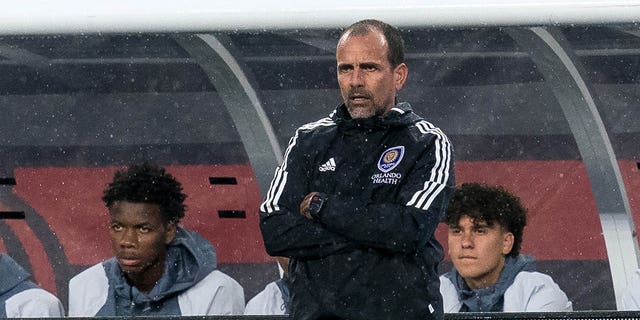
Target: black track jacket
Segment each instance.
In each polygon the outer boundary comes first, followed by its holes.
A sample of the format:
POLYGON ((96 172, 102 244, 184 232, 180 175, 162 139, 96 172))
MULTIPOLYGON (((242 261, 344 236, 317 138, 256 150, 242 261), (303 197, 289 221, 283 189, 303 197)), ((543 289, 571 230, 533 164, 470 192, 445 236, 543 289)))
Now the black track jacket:
POLYGON ((349 319, 442 319, 442 299, 440 295, 437 267, 443 257, 442 248, 433 235, 454 189, 454 171, 451 143, 442 131, 412 112, 409 103, 398 103, 386 116, 366 119, 351 119, 343 103, 328 117, 300 127, 290 141, 282 165, 278 167, 265 200, 260 207, 261 229, 268 254, 291 257, 290 269, 292 314, 294 319, 316 319, 326 317, 349 319), (309 220, 300 214, 299 206, 305 195, 314 191, 326 193, 329 197, 316 220, 309 220))

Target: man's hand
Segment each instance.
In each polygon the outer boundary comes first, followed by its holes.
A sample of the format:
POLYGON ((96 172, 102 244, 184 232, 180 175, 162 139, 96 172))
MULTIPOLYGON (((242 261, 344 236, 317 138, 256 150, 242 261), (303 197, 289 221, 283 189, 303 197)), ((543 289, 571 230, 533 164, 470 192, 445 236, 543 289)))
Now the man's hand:
POLYGON ((308 219, 313 219, 310 213, 309 208, 312 197, 318 193, 316 192, 312 192, 305 196, 300 205, 300 214, 308 219))

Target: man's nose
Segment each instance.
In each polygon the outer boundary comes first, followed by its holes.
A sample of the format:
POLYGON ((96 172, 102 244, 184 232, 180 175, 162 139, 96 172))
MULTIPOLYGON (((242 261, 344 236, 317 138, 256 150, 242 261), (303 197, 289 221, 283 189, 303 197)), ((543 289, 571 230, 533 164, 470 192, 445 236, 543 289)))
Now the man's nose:
POLYGON ((126 248, 135 247, 137 244, 137 235, 134 229, 126 229, 122 232, 120 240, 120 245, 123 247, 128 247, 126 248))
POLYGON ((472 248, 473 246, 473 235, 470 233, 463 233, 461 237, 461 244, 463 248, 472 248))
POLYGON ((351 74, 350 83, 351 87, 359 87, 363 86, 364 81, 363 80, 364 73, 358 68, 354 68, 351 74))

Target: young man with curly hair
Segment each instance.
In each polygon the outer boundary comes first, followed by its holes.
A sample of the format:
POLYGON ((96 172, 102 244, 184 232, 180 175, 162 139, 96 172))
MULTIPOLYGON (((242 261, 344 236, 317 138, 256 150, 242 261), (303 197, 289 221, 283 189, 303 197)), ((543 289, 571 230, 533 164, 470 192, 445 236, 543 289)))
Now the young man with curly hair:
POLYGON ((216 252, 211 244, 195 232, 182 228, 179 224, 185 213, 184 201, 186 197, 179 182, 162 168, 151 164, 133 165, 126 170, 116 172, 113 180, 104 191, 102 199, 109 211, 110 218, 109 231, 114 257, 88 269, 71 279, 69 286, 69 316, 142 316, 187 315, 223 315, 242 314, 244 309, 244 295, 242 287, 234 280, 216 269, 216 252))
POLYGON ((449 227, 448 236, 448 251, 455 268, 440 277, 445 312, 519 312, 572 311, 572 304, 565 294, 549 276, 536 271, 533 258, 519 253, 526 220, 526 211, 519 199, 503 188, 474 183, 466 183, 456 190, 446 212, 446 221, 449 227))

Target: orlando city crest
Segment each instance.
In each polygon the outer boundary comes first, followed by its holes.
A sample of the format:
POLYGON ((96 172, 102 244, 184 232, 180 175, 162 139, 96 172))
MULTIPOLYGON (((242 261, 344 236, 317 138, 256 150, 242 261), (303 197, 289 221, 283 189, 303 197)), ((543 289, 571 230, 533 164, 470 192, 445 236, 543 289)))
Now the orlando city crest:
POLYGON ((402 159, 404 154, 404 146, 397 146, 388 149, 383 152, 378 162, 378 169, 385 173, 390 171, 394 169, 398 165, 402 159))

